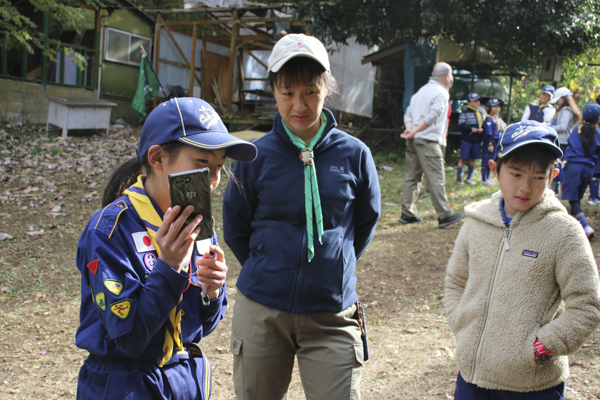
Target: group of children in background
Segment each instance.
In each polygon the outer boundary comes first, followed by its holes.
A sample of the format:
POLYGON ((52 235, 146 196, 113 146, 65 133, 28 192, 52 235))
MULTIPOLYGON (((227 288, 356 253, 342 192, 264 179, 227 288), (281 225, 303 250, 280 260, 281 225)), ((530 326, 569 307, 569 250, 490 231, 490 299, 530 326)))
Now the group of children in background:
MULTIPOLYGON (((560 148, 564 155, 557 164, 558 174, 551 182, 551 187, 558 197, 569 202, 572 214, 581 224, 588 238, 592 237, 595 232, 589 225, 581 208, 580 203, 589 185, 590 189, 589 204, 600 205, 600 163, 598 162, 600 154, 600 131, 598 125, 600 114, 600 96, 596 99, 596 103, 587 104, 581 112, 569 89, 564 86, 555 90, 553 86, 547 85, 542 88, 538 100, 528 105, 523 113, 522 121, 533 120, 549 126, 556 131, 560 148)), ((480 107, 480 96, 476 93, 470 93, 467 97, 467 107, 459 116, 459 126, 461 133, 460 159, 457 168, 457 183, 461 185, 465 183, 475 185, 472 176, 476 159, 481 159, 481 184, 488 186, 496 185, 490 179, 489 161, 494 159, 494 150, 505 129, 506 125, 499 115, 503 102, 492 97, 487 103, 487 115, 480 107), (469 161, 467 179, 462 181, 463 166, 469 161)))

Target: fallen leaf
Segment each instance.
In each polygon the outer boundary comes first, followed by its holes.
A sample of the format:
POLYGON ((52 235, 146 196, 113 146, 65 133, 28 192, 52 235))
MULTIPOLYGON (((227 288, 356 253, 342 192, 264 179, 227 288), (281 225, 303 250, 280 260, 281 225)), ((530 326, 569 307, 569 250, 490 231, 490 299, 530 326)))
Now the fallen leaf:
POLYGON ((62 207, 60 206, 62 205, 58 205, 54 207, 51 210, 51 212, 56 213, 60 212, 62 207))
POLYGON ((0 233, 0 241, 4 240, 8 240, 13 239, 13 236, 10 235, 5 233, 0 233))
POLYGON ((38 231, 29 231, 25 233, 31 236, 43 235, 45 233, 44 229, 42 229, 38 231))

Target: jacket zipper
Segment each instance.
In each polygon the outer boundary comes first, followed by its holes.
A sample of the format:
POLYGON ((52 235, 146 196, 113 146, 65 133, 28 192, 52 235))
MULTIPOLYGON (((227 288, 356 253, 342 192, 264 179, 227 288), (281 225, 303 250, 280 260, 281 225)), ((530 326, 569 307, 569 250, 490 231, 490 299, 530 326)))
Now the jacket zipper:
POLYGON ((485 332, 488 326, 488 317, 491 306, 492 300, 494 297, 494 293, 496 286, 496 281, 498 276, 498 272, 503 261, 504 253, 510 249, 509 244, 510 227, 506 226, 502 242, 502 246, 498 260, 493 272, 492 283, 488 297, 483 329, 480 334, 473 366, 471 381, 472 383, 477 384, 478 380, 477 371, 477 367, 481 357, 482 347, 482 341, 485 336, 485 332))

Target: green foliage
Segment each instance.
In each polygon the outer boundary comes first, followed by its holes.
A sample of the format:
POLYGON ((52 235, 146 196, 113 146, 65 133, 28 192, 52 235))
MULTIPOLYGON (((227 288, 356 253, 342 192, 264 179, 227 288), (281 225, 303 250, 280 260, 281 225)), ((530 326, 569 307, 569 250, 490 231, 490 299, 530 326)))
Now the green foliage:
POLYGON ((556 54, 569 57, 582 53, 588 48, 597 46, 600 42, 600 3, 596 0, 541 0, 533 1, 511 0, 498 1, 484 0, 423 0, 419 2, 407 0, 331 0, 324 2, 320 0, 300 0, 298 15, 310 24, 310 31, 328 43, 344 43, 348 37, 355 36, 359 43, 370 45, 388 44, 396 40, 423 37, 434 38, 443 37, 462 43, 480 45, 493 52, 498 64, 513 69, 519 69, 532 66, 541 61, 543 56, 556 54))
POLYGON ((69 48, 60 48, 60 40, 47 38, 43 33, 42 27, 37 25, 33 20, 19 11, 18 6, 22 7, 24 2, 28 3, 33 11, 46 14, 50 20, 61 21, 63 26, 80 32, 85 24, 85 13, 82 5, 97 7, 101 6, 100 0, 21 0, 14 2, 7 0, 0 0, 0 32, 5 32, 5 37, 2 46, 8 49, 19 47, 24 48, 28 53, 33 54, 35 48, 40 48, 45 55, 52 61, 56 61, 56 55, 58 51, 64 51, 66 55, 71 57, 81 70, 87 62, 83 56, 69 48))

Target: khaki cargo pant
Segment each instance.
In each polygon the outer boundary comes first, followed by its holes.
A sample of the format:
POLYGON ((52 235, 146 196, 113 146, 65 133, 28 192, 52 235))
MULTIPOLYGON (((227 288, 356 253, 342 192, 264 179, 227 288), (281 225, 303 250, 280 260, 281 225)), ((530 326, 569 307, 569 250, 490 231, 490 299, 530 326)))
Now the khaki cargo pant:
POLYGON ((363 347, 360 335, 361 331, 357 320, 352 318, 356 310, 356 304, 339 313, 292 314, 276 309, 267 307, 248 299, 238 290, 233 313, 231 343, 230 351, 234 354, 234 368, 233 375, 236 397, 241 400, 279 400, 286 399, 294 364, 294 357, 297 356, 300 374, 306 399, 311 400, 360 400, 360 388, 361 368, 363 364, 363 347))
POLYGON ((402 202, 402 212, 411 217, 418 217, 418 211, 416 207, 416 203, 420 191, 419 187, 424 173, 427 180, 427 186, 430 192, 431 200, 435 209, 439 219, 444 219, 454 215, 448 203, 445 188, 445 170, 442 150, 442 146, 437 142, 420 139, 407 140, 406 159, 406 178, 403 191, 402 202))

